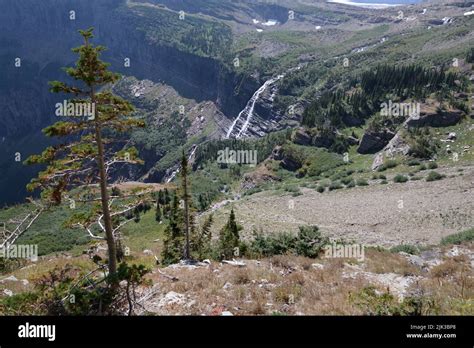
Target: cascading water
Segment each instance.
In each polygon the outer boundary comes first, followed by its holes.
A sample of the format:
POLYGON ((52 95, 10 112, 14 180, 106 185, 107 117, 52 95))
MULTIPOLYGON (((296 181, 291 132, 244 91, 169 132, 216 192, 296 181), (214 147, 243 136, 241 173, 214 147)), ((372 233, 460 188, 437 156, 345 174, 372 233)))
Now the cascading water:
POLYGON ((268 80, 256 91, 248 102, 244 109, 240 112, 228 130, 226 136, 227 139, 231 137, 235 132, 235 138, 239 138, 245 135, 245 133, 253 116, 255 106, 261 95, 267 88, 285 76, 286 75, 279 75, 275 77, 268 80), (239 123, 243 123, 239 129, 238 125, 239 123), (242 118, 245 117, 245 120, 242 118))
MULTIPOLYGON (((177 169, 171 173, 171 174, 165 181, 166 183, 170 183, 176 176, 179 173, 180 169, 179 167, 178 169, 177 169)), ((193 148, 189 156, 188 157, 188 162, 191 160, 195 153, 197 149, 197 145, 193 145, 193 148)))

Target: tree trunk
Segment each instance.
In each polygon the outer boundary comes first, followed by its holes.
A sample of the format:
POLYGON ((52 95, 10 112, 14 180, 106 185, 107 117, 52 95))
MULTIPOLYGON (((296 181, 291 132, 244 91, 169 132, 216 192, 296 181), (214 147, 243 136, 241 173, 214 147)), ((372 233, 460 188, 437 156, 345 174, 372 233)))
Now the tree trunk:
POLYGON ((105 230, 109 256, 108 257, 109 274, 113 277, 116 273, 117 269, 116 250, 116 246, 113 234, 113 230, 109 206, 109 197, 107 189, 107 178, 105 170, 104 157, 104 151, 101 134, 101 130, 99 125, 96 125, 95 131, 96 135, 96 139, 98 148, 98 155, 97 160, 99 169, 100 177, 100 182, 101 200, 105 230))
POLYGON ((184 199, 185 221, 186 246, 185 247, 185 259, 188 260, 190 259, 189 230, 189 203, 188 199, 187 178, 187 168, 183 168, 183 179, 184 199))
MULTIPOLYGON (((114 288, 118 284, 115 278, 117 270, 117 251, 113 233, 113 229, 109 206, 109 195, 107 189, 107 176, 105 168, 104 153, 104 147, 102 139, 101 129, 99 121, 98 109, 96 106, 95 125, 95 139, 97 143, 98 155, 96 159, 98 165, 100 180, 101 201, 103 216, 106 238, 108 249, 108 261, 109 275, 113 283, 114 288)), ((93 86, 91 89, 91 102, 95 104, 95 94, 93 86)))

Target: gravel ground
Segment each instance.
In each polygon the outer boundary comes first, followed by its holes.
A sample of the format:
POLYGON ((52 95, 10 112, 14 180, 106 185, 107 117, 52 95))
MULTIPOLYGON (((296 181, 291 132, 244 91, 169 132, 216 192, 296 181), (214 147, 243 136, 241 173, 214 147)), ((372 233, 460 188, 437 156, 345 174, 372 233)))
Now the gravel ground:
MULTIPOLYGON (((422 245, 439 243, 442 237, 461 231, 474 226, 474 167, 464 167, 464 173, 461 177, 455 168, 437 169, 437 171, 448 175, 456 173, 457 177, 448 177, 440 181, 428 182, 422 180, 403 183, 394 183, 389 179, 389 184, 385 185, 374 183, 369 186, 338 190, 321 194, 311 189, 301 188, 302 195, 295 197, 288 195, 279 196, 272 192, 262 192, 233 203, 238 222, 244 227, 242 236, 249 236, 253 230, 262 230, 266 233, 273 233, 283 231, 296 231, 299 225, 312 224, 318 225, 323 232, 330 236, 369 245, 379 245, 388 247, 400 244, 413 244, 422 245)), ((215 233, 221 228, 230 209, 230 203, 216 212, 215 233)))

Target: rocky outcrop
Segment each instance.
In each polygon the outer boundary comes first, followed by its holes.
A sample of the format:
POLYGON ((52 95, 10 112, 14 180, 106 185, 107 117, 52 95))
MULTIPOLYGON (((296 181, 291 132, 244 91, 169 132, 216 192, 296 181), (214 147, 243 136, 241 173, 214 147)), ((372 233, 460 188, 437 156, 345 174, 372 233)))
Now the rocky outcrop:
POLYGON ((416 118, 411 118, 407 123, 407 127, 423 127, 427 126, 432 127, 446 127, 458 124, 462 117, 462 111, 455 109, 450 109, 446 111, 440 112, 433 106, 429 107, 423 107, 420 112, 420 117, 416 118))
POLYGON ((301 168, 301 164, 297 161, 290 157, 285 156, 281 162, 280 164, 282 168, 283 168, 289 171, 295 171, 301 168))
POLYGON ((395 133, 387 129, 377 132, 371 132, 369 131, 364 134, 360 142, 357 152, 363 154, 373 154, 383 149, 388 143, 395 135, 395 133))
POLYGON ((310 135, 302 128, 298 128, 292 135, 292 141, 296 144, 306 146, 311 145, 312 141, 311 135, 310 135))
POLYGON ((251 189, 267 182, 280 181, 280 179, 271 171, 265 166, 265 163, 261 164, 256 170, 245 174, 242 181, 241 186, 244 189, 251 189))
POLYGON ((295 171, 301 167, 301 163, 290 156, 286 155, 285 152, 281 146, 276 146, 278 147, 275 147, 269 159, 280 161, 280 166, 285 169, 291 171, 295 171))

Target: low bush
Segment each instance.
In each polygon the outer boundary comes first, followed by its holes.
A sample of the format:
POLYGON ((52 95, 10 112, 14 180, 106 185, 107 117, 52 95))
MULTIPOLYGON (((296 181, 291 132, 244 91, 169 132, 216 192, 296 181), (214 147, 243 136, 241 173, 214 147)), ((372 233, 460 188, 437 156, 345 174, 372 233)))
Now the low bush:
POLYGON ((300 226, 297 235, 289 233, 281 233, 274 235, 270 235, 266 236, 261 233, 255 233, 254 240, 250 243, 249 252, 260 257, 266 257, 274 255, 293 254, 313 258, 315 258, 319 255, 323 248, 329 241, 328 237, 323 237, 317 226, 300 226))
POLYGON ((328 191, 331 191, 343 188, 343 187, 340 181, 333 181, 335 182, 331 182, 331 184, 330 184, 328 189, 330 190, 328 191))
POLYGON ((356 186, 356 184, 354 180, 351 180, 346 186, 346 188, 351 188, 356 186))
POLYGON ((394 178, 393 181, 396 183, 404 183, 408 181, 408 178, 405 176, 401 174, 397 174, 394 178))
POLYGON ((394 295, 387 291, 381 292, 371 285, 363 289, 359 292, 351 295, 350 299, 352 303, 362 311, 364 315, 391 315, 400 316, 398 315, 409 316, 434 315, 438 313, 439 309, 434 299, 428 296, 409 296, 404 298, 400 303, 394 295))
POLYGON ((435 171, 432 171, 427 175, 426 180, 428 182, 440 180, 446 177, 443 175, 435 171))
POLYGON ((474 241, 474 228, 473 228, 454 234, 453 234, 443 238, 442 239, 440 243, 441 245, 460 244, 464 242, 470 241, 474 241))
POLYGON ((394 167, 398 166, 398 162, 395 160, 388 160, 382 164, 377 170, 377 171, 381 172, 387 170, 387 169, 396 168, 394 167))
POLYGON ((416 246, 408 244, 403 244, 391 248, 390 250, 392 253, 396 253, 403 252, 410 254, 415 255, 419 253, 419 249, 416 246))
POLYGON ((408 161, 407 164, 409 166, 416 166, 420 165, 420 161, 415 159, 412 159, 408 161))
POLYGON ((341 180, 342 184, 346 185, 346 186, 351 182, 353 181, 352 177, 348 176, 349 177, 346 177, 341 180))

